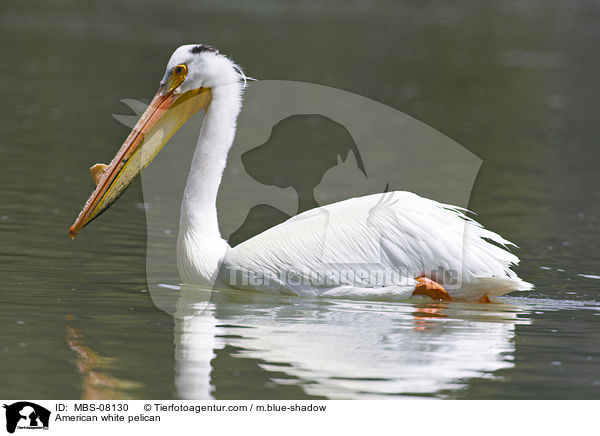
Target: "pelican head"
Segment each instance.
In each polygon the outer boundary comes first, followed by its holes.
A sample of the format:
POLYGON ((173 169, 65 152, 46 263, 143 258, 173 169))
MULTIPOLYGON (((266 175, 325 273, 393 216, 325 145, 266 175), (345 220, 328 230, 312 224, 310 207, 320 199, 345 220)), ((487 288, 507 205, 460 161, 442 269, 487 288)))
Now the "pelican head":
POLYGON ((72 239, 86 225, 112 205, 135 179, 148 165, 177 130, 193 115, 200 110, 207 110, 215 88, 240 82, 241 79, 247 80, 240 68, 229 59, 210 46, 198 44, 180 46, 172 55, 168 63, 157 93, 126 139, 109 165, 97 164, 90 168, 96 187, 69 232, 72 239))

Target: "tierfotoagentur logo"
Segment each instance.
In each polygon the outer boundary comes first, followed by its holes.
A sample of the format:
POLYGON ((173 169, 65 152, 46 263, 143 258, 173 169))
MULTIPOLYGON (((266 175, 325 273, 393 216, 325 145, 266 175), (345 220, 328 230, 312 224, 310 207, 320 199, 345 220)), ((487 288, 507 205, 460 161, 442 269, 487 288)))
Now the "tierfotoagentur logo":
MULTIPOLYGON (((304 289, 320 284, 354 287, 366 284, 414 290, 414 270, 424 269, 419 265, 411 265, 410 271, 390 267, 394 253, 389 250, 397 236, 382 232, 379 223, 404 219, 395 213, 413 193, 446 204, 466 208, 481 160, 456 142, 429 126, 395 109, 364 97, 339 89, 303 82, 269 80, 253 82, 245 89, 243 106, 238 120, 235 140, 229 152, 217 199, 218 218, 221 235, 233 247, 281 223, 310 215, 311 234, 315 237, 316 261, 308 272, 293 264, 285 271, 257 270, 247 274, 232 270, 220 272, 239 288, 285 283, 285 287, 301 296, 304 289), (353 218, 369 231, 369 243, 352 252, 352 256, 338 248, 347 235, 338 232, 348 213, 335 207, 336 202, 381 193, 364 202, 353 218)), ((177 266, 177 243, 182 197, 202 124, 204 113, 196 113, 172 138, 141 176, 147 223, 147 280, 154 304, 172 315, 177 312, 172 293, 181 281, 177 266)), ((463 272, 455 267, 436 265, 421 272, 430 277, 442 279, 447 289, 461 288, 463 272)), ((418 227, 412 233, 410 224, 398 222, 406 231, 402 236, 414 248, 413 259, 428 259, 428 248, 418 227)), ((113 116, 130 129, 146 108, 146 104, 133 100, 123 100, 136 114, 113 116)), ((455 255, 459 266, 466 247, 457 247, 455 255)), ((452 231, 460 236, 465 229, 455 227, 452 231)))
POLYGON ((8 405, 4 404, 6 419, 6 430, 10 433, 14 433, 16 429, 43 429, 47 430, 49 427, 50 411, 43 407, 34 403, 25 401, 21 401, 8 405))
MULTIPOLYGON (((134 113, 114 117, 131 129, 110 164, 96 163, 89 169, 96 187, 68 232, 71 237, 111 206, 139 176, 144 200, 136 205, 146 217, 146 283, 154 304, 174 317, 176 391, 183 398, 211 398, 215 389, 212 362, 225 347, 246 347, 235 340, 247 336, 222 331, 250 327, 249 335, 265 341, 263 347, 249 347, 265 362, 293 362, 294 367, 304 366, 305 351, 312 350, 306 366, 317 368, 351 360, 334 350, 329 360, 311 346, 325 324, 344 330, 357 322, 337 322, 337 313, 357 304, 342 300, 370 301, 377 318, 384 316, 379 307, 395 300, 389 312, 417 320, 411 324, 418 333, 422 316, 419 305, 441 311, 454 301, 492 302, 490 298, 533 287, 510 269, 520 261, 510 250, 512 243, 478 223, 466 210, 481 160, 444 134, 400 111, 351 92, 315 84, 277 80, 249 81, 240 68, 211 46, 183 45, 172 54, 159 87, 149 104, 123 99, 134 113), (280 322, 306 324, 305 336, 293 350, 284 337, 281 348, 268 340, 280 334, 280 322), (319 319, 314 323, 295 322, 304 319, 319 319)), ((112 220, 110 229, 129 234, 124 220, 112 220)), ((352 374, 374 367, 359 357, 352 374)), ((379 327, 370 322, 356 332, 370 332, 379 327)), ((349 309, 360 318, 372 308, 349 309)), ((322 380, 339 377, 337 371, 317 377, 322 380)), ((413 344, 410 334, 400 334, 398 339, 413 344)), ((133 225, 144 226, 140 215, 133 225)), ((431 369, 441 364, 429 359, 431 369)), ((424 363, 418 371, 428 372, 424 363)))

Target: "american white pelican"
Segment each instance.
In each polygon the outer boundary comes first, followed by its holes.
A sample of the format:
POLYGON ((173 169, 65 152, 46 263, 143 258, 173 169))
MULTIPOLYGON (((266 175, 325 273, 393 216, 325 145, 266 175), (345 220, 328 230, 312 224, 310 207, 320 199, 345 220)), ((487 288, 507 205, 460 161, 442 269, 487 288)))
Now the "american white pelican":
POLYGON ((350 199, 304 212, 232 248, 220 234, 217 216, 216 199, 228 153, 233 141, 246 77, 236 64, 213 48, 205 45, 183 45, 171 56, 157 94, 109 165, 97 164, 90 169, 97 186, 70 230, 71 237, 111 205, 151 161, 170 138, 193 114, 203 108, 206 112, 181 205, 177 253, 178 268, 183 282, 212 288, 226 287, 261 290, 294 295, 339 296, 366 298, 407 298, 414 294, 424 294, 436 299, 450 300, 454 298, 489 301, 488 297, 531 288, 530 284, 520 279, 509 267, 518 263, 518 258, 505 249, 511 243, 466 216, 463 209, 429 200, 408 192, 389 192, 350 199))

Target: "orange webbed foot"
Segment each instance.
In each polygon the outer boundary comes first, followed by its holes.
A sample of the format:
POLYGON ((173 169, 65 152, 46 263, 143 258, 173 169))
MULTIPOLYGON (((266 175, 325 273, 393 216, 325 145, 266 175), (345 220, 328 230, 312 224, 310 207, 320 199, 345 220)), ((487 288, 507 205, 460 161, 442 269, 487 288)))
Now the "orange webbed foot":
POLYGON ((475 302, 480 303, 487 303, 491 304, 493 303, 490 299, 488 295, 489 294, 485 294, 475 302))
POLYGON ((452 297, 448 293, 443 286, 436 282, 432 280, 425 277, 420 277, 416 279, 418 283, 413 291, 413 295, 426 295, 433 299, 438 300, 449 301, 453 301, 452 297))

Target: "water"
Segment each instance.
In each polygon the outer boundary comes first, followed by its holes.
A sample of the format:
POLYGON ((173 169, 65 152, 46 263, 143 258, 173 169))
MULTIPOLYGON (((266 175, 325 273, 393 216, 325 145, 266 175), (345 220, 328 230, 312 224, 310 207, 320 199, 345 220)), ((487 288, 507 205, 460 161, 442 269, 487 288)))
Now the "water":
POLYGON ((7 398, 278 398, 383 398, 412 396, 446 398, 598 398, 600 387, 600 261, 599 116, 595 93, 599 83, 597 5, 588 1, 462 2, 384 2, 340 4, 265 2, 216 6, 198 2, 161 3, 115 2, 101 7, 70 2, 5 2, 1 6, 0 27, 4 53, 1 70, 0 193, 0 397, 7 398), (510 295, 495 305, 340 301, 275 297, 251 293, 216 293, 210 296, 198 290, 171 289, 181 316, 177 321, 154 306, 146 280, 146 228, 141 186, 136 182, 111 210, 96 221, 73 243, 66 232, 91 189, 87 167, 109 159, 128 132, 109 115, 126 112, 120 98, 150 99, 173 47, 188 42, 210 42, 239 61, 252 77, 320 83, 363 95, 406 112, 456 140, 484 160, 469 205, 482 223, 519 244, 520 275, 537 286, 534 291, 510 295))

